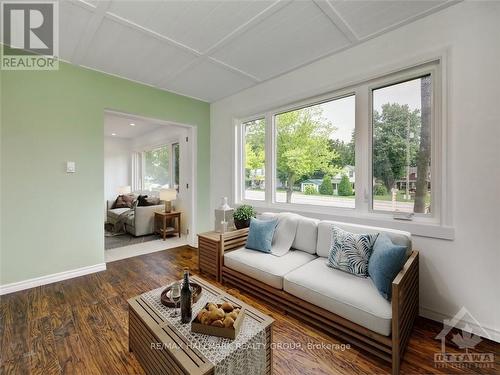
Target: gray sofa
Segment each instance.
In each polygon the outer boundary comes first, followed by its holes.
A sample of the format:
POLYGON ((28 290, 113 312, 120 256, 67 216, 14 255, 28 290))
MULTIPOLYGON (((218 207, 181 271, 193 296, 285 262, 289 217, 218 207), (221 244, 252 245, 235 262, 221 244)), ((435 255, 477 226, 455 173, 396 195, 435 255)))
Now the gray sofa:
MULTIPOLYGON (((135 236, 140 236, 154 233, 154 211, 163 211, 165 208, 164 203, 161 204, 152 206, 145 206, 135 207, 126 218, 125 228, 127 232, 135 236)), ((131 210, 127 208, 119 208, 111 209, 114 203, 114 200, 107 200, 107 222, 111 224, 115 225, 121 215, 131 210)))

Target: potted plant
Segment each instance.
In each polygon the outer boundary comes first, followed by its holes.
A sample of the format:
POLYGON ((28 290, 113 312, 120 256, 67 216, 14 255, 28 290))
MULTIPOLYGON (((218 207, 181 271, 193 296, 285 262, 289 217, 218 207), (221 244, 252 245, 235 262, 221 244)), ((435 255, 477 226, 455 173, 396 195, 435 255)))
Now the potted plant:
POLYGON ((235 210, 233 215, 234 219, 234 223, 237 229, 241 229, 249 227, 251 218, 256 216, 256 212, 254 208, 252 206, 248 205, 242 205, 235 210))

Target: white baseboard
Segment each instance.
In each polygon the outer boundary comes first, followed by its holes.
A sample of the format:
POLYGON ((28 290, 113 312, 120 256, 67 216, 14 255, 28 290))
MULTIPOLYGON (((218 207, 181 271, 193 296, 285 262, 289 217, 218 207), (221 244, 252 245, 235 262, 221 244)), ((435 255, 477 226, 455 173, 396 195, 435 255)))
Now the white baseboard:
POLYGON ((106 270, 106 264, 104 263, 94 265, 57 273, 30 279, 18 282, 2 285, 0 285, 0 295, 3 295, 39 286, 48 284, 81 276, 89 274, 106 270))
MULTIPOLYGON (((490 327, 483 326, 479 326, 478 324, 468 321, 460 321, 455 327, 461 329, 465 328, 465 325, 469 325, 474 332, 479 332, 482 330, 486 332, 489 336, 484 338, 500 343, 500 331, 490 327)), ((426 318, 442 323, 445 319, 450 321, 453 317, 420 306, 419 311, 419 315, 426 318)))

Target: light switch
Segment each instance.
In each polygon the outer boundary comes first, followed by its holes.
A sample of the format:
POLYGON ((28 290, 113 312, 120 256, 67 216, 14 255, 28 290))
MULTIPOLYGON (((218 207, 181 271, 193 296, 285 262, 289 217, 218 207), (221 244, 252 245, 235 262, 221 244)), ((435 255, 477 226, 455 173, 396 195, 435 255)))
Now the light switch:
POLYGON ((75 173, 76 171, 76 165, 74 161, 67 161, 66 166, 66 172, 69 173, 75 173))

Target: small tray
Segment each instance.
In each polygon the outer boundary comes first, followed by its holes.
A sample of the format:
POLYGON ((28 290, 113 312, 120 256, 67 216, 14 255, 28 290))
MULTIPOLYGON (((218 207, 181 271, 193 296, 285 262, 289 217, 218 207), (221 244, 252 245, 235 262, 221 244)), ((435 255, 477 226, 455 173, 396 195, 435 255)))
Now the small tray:
MULTIPOLYGON (((235 339, 239 333, 241 325, 245 315, 245 308, 237 306, 241 309, 233 325, 234 326, 230 328, 222 327, 217 327, 210 325, 200 323, 197 319, 198 311, 196 315, 191 324, 191 332, 199 333, 214 336, 222 337, 230 339, 235 339)), ((207 307, 208 303, 203 307, 203 309, 207 307)), ((222 304, 216 304, 220 307, 222 304)))
MULTIPOLYGON (((176 307, 174 301, 173 303, 170 299, 170 292, 172 284, 171 284, 164 289, 161 294, 161 302, 164 306, 171 307, 176 307)), ((192 291, 192 302, 193 304, 198 301, 200 297, 202 292, 202 288, 199 284, 194 282, 190 282, 190 286, 192 291)))

